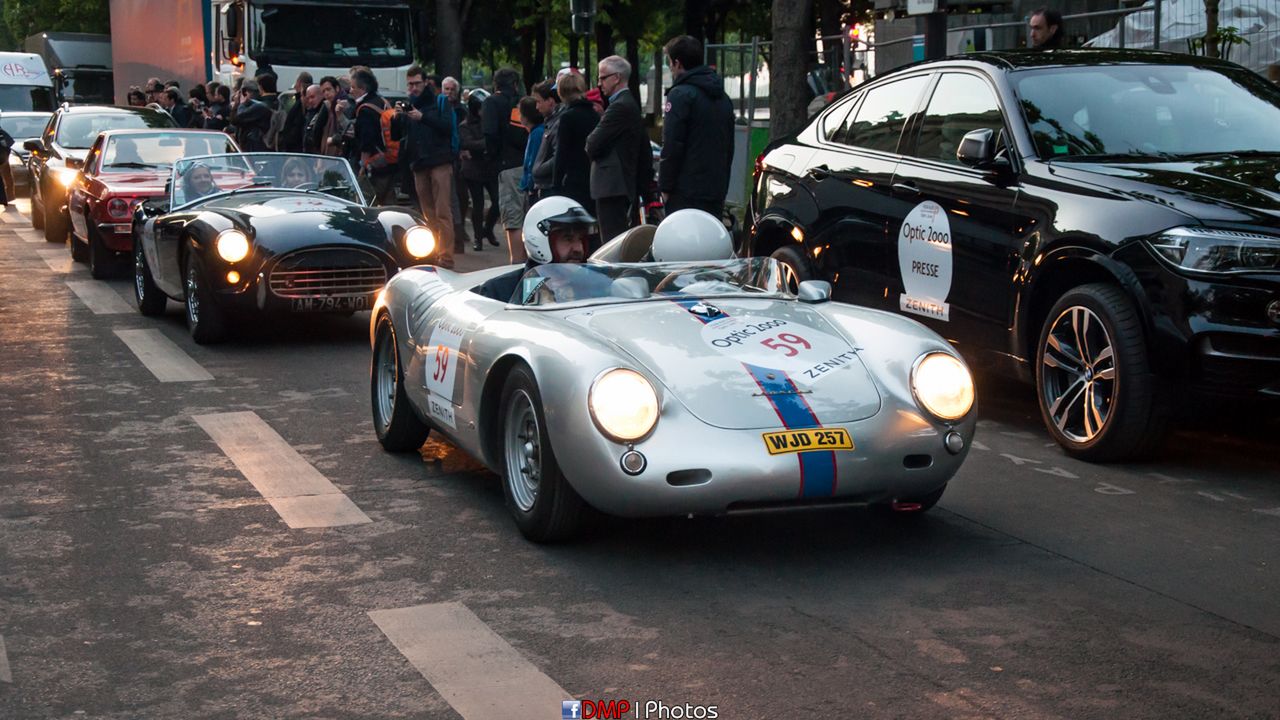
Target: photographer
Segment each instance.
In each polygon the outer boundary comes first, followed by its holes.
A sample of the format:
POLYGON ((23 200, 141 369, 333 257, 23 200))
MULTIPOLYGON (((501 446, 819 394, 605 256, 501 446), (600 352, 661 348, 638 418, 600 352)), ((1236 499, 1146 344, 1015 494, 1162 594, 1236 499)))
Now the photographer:
POLYGON ((439 247, 437 265, 451 269, 454 265, 455 239, 452 210, 454 160, 457 156, 457 129, 455 115, 447 96, 437 94, 428 86, 425 71, 415 64, 406 73, 410 105, 397 104, 398 113, 392 126, 393 133, 401 136, 405 160, 409 162, 421 211, 436 234, 439 247))

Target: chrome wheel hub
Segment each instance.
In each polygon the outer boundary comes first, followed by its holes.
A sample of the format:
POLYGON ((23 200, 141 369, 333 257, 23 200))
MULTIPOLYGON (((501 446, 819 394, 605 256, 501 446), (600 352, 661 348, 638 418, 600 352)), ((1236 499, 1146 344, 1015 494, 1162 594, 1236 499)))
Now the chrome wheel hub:
POLYGON ((384 432, 389 428, 394 411, 394 402, 397 389, 398 375, 396 365, 396 356, 393 337, 390 332, 379 332, 378 349, 374 361, 375 392, 376 396, 375 409, 377 413, 376 421, 380 430, 384 432))
POLYGON ((518 390, 514 395, 507 414, 505 426, 505 479, 517 507, 524 512, 530 511, 535 503, 541 484, 540 433, 537 416, 532 400, 524 390, 518 390))
POLYGON ((1073 442, 1088 442, 1102 432, 1114 408, 1117 373, 1115 364, 1113 343, 1105 326, 1097 315, 1087 308, 1076 305, 1067 309, 1054 320, 1043 348, 1040 389, 1051 420, 1060 433, 1073 442))
POLYGON ((187 270, 186 285, 186 304, 189 323, 194 326, 199 322, 200 303, 198 295, 198 280, 196 271, 194 265, 189 265, 187 270))

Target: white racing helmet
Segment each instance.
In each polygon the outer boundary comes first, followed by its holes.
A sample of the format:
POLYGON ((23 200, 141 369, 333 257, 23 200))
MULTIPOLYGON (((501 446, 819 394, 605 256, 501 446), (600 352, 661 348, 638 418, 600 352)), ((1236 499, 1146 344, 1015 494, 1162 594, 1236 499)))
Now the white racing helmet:
POLYGON ((651 253, 655 262, 683 262, 725 260, 734 257, 733 243, 729 232, 722 222, 709 213, 696 209, 683 209, 670 214, 659 225, 654 236, 651 253))
POLYGON ((536 263, 551 263, 553 258, 549 237, 553 224, 579 224, 592 226, 592 233, 597 220, 587 212, 581 204, 570 198, 562 196, 550 196, 537 202, 527 211, 523 225, 523 240, 528 257, 536 263))

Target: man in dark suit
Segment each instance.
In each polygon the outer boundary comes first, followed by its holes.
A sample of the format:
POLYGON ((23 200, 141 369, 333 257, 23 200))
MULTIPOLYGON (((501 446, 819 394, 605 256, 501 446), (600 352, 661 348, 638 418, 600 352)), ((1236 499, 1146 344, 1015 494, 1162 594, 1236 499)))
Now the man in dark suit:
POLYGON ((596 208, 601 240, 606 242, 627 230, 631 224, 631 206, 637 196, 636 180, 638 156, 642 142, 648 152, 644 138, 643 123, 638 103, 628 88, 631 67, 626 59, 616 55, 603 58, 598 64, 598 84, 602 95, 608 99, 608 105, 599 123, 586 139, 586 154, 591 159, 590 192, 596 208))

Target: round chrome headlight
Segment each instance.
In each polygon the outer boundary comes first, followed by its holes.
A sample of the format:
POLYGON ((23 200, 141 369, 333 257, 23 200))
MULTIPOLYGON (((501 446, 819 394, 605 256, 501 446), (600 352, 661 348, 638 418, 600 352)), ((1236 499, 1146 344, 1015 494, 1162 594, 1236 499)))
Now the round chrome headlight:
POLYGON ((65 167, 54 169, 54 178, 63 186, 69 188, 75 181, 79 174, 79 170, 65 167))
POLYGON ((973 407, 975 392, 972 376, 962 362, 952 355, 941 352, 930 352, 918 359, 912 370, 911 379, 912 392, 918 404, 926 411, 943 421, 955 421, 965 416, 973 407))
POLYGON ((405 250, 413 257, 419 259, 425 258, 435 250, 436 240, 434 233, 428 228, 421 226, 414 226, 407 230, 404 237, 405 250))
POLYGON ((598 428, 607 436, 619 442, 634 442, 649 434, 657 422, 659 411, 657 395, 653 387, 645 377, 631 369, 617 368, 606 372, 597 377, 590 390, 588 402, 591 415, 598 428))
POLYGON ((247 237, 241 230, 230 229, 224 231, 217 236, 215 244, 218 255, 225 261, 229 263, 234 263, 244 259, 249 254, 249 241, 247 237))

